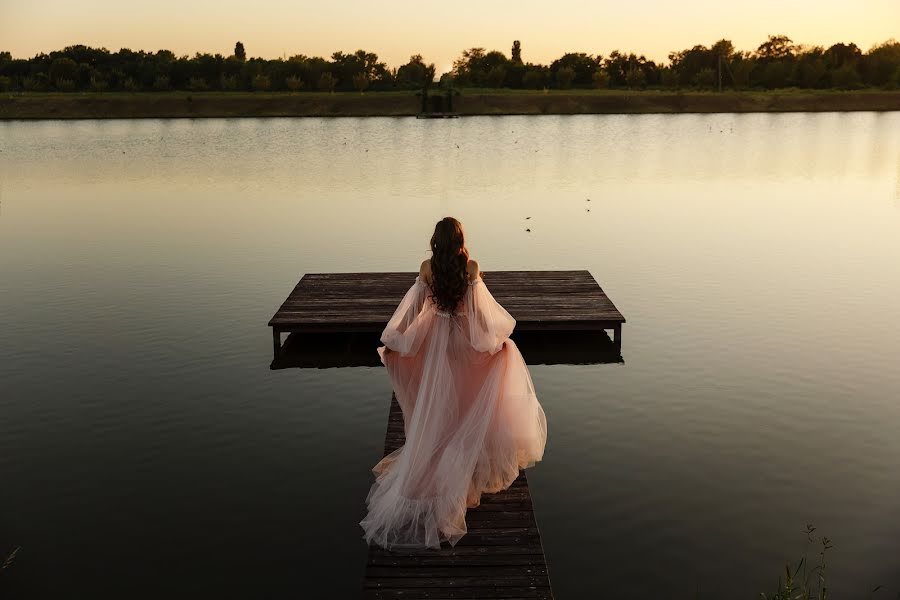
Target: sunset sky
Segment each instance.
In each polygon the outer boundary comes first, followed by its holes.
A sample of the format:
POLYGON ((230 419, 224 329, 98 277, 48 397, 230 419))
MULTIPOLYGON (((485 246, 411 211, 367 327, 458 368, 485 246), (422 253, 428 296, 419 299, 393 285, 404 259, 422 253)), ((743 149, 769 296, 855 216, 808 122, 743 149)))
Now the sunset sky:
POLYGON ((501 1, 405 2, 400 0, 311 2, 302 0, 160 0, 144 3, 121 0, 0 0, 0 48, 22 58, 79 43, 117 50, 122 47, 150 50, 169 49, 180 55, 201 51, 230 55, 237 40, 244 42, 248 55, 270 58, 299 54, 329 56, 335 50, 351 51, 361 48, 377 53, 391 67, 404 63, 412 53, 420 53, 443 73, 464 48, 478 46, 508 52, 514 38, 522 41, 524 61, 547 62, 567 51, 608 54, 613 49, 632 51, 656 60, 665 60, 670 51, 702 43, 708 45, 723 37, 731 39, 738 49, 755 49, 769 34, 784 33, 800 44, 827 45, 840 41, 857 43, 863 50, 900 35, 900 0, 763 0, 741 3, 700 0, 623 2, 610 0, 501 1))

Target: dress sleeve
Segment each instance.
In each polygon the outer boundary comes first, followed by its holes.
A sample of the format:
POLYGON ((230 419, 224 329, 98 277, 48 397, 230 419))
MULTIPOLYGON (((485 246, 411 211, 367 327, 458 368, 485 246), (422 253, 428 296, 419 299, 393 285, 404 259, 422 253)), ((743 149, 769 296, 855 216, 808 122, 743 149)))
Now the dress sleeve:
POLYGON ((469 282, 469 289, 466 295, 465 310, 469 326, 469 335, 471 344, 476 351, 494 354, 502 348, 504 342, 511 334, 515 326, 515 320, 494 298, 480 276, 469 282))
POLYGON ((402 299, 381 335, 381 341, 388 348, 399 353, 403 356, 408 356, 416 353, 424 335, 424 329, 419 317, 422 313, 428 289, 428 285, 417 276, 415 282, 402 299))

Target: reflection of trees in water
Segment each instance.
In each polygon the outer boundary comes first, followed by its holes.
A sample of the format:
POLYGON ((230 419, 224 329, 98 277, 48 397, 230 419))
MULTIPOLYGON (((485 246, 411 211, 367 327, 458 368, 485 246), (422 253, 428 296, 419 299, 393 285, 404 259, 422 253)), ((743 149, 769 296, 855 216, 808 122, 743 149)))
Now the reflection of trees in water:
POLYGON ((900 153, 896 114, 848 113, 727 113, 721 114, 562 116, 555 118, 548 117, 516 126, 517 144, 503 149, 513 160, 494 164, 497 170, 510 171, 523 161, 535 164, 523 176, 538 171, 549 177, 565 181, 626 181, 631 183, 702 182, 716 181, 731 184, 805 179, 811 181, 836 178, 893 180, 893 165, 900 153))

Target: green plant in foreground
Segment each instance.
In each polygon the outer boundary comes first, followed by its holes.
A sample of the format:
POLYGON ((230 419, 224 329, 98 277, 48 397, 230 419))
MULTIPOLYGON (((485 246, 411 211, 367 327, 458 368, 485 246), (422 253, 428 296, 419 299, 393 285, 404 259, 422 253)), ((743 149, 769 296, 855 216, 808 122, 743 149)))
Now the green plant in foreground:
POLYGON ((17 554, 21 548, 20 546, 17 546, 12 552, 5 557, 0 565, 0 574, 1 574, 10 568, 17 554))
MULTIPOLYGON (((785 566, 784 580, 780 578, 775 593, 770 596, 764 593, 759 594, 762 600, 828 600, 827 569, 827 552, 833 548, 831 540, 824 536, 818 541, 814 535, 816 528, 808 523, 805 532, 808 540, 806 552, 793 571, 789 562, 785 566), (808 557, 811 545, 817 541, 822 545, 819 554, 819 564, 810 569, 808 557)), ((882 586, 876 586, 871 593, 877 592, 882 586)))
MULTIPOLYGON (((771 596, 771 600, 794 600, 815 598, 820 600, 824 600, 827 592, 825 565, 825 552, 831 548, 827 538, 823 538, 823 549, 820 554, 822 561, 819 566, 809 569, 808 555, 810 546, 816 541, 813 534, 816 528, 807 523, 805 532, 808 538, 807 549, 796 568, 792 570, 790 563, 786 563, 785 568, 784 581, 780 577, 775 593, 771 596), (818 593, 814 594, 816 587, 815 582, 811 582, 811 577, 818 572, 818 593)), ((769 600, 769 596, 764 593, 760 593, 761 600, 769 600)))

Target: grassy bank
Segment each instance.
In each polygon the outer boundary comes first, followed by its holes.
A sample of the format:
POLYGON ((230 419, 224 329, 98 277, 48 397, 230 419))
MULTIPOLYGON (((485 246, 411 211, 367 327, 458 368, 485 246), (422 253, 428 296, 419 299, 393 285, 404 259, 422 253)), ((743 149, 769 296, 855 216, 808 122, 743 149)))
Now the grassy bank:
MULTIPOLYGON (((408 116, 418 114, 421 100, 412 92, 332 93, 171 92, 165 93, 29 93, 0 95, 0 119, 153 118, 184 117, 367 116, 408 116)), ((547 91, 471 89, 454 98, 454 109, 463 115, 668 113, 870 111, 900 110, 900 91, 855 91, 851 92, 786 90, 769 92, 697 92, 594 90, 547 91)))

